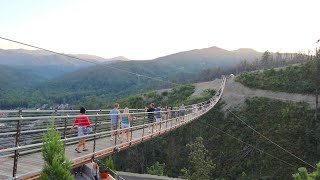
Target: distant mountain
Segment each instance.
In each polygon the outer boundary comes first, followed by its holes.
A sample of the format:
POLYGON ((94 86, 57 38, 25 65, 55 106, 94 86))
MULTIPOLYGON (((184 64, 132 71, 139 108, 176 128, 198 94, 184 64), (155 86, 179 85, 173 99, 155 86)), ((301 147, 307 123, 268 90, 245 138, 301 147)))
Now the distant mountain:
MULTIPOLYGON (((60 91, 62 88, 64 92, 74 92, 83 93, 83 96, 87 96, 89 92, 94 92, 98 95, 105 94, 115 94, 112 96, 117 96, 144 89, 149 86, 158 87, 167 87, 171 84, 161 83, 125 72, 128 71, 146 76, 156 77, 180 83, 185 82, 193 82, 196 78, 197 74, 204 69, 220 66, 226 66, 239 63, 241 59, 252 59, 261 55, 261 53, 247 49, 240 49, 236 51, 229 51, 216 47, 211 47, 209 48, 192 50, 178 53, 150 60, 138 61, 118 61, 111 64, 112 68, 105 64, 80 69, 73 72, 67 73, 51 80, 44 85, 50 89, 48 90, 60 91), (116 68, 120 69, 122 70, 116 70, 116 68)), ((121 60, 128 59, 123 57, 116 57, 111 59, 121 60)))
MULTIPOLYGON (((262 53, 247 49, 241 49, 234 51, 229 51, 216 47, 198 49, 181 52, 150 60, 139 61, 135 60, 129 60, 123 56, 107 59, 95 56, 79 54, 74 56, 95 62, 94 64, 73 59, 58 55, 53 55, 40 51, 16 50, 0 50, 0 63, 14 68, 18 74, 11 77, 21 77, 21 74, 32 74, 29 79, 34 79, 36 85, 31 84, 23 90, 16 89, 17 92, 8 91, 1 97, 5 98, 10 97, 13 99, 1 106, 9 108, 15 107, 16 103, 21 101, 20 93, 25 97, 29 97, 19 106, 34 106, 45 103, 60 103, 81 104, 89 100, 94 96, 98 97, 99 101, 106 103, 131 94, 157 88, 167 88, 172 86, 170 84, 152 80, 145 78, 144 76, 159 78, 173 82, 179 83, 194 82, 202 70, 214 67, 228 66, 238 64, 241 59, 251 59, 255 57, 260 57, 262 53), (46 79, 39 84, 35 81, 41 78, 46 79), (128 71, 143 75, 140 76, 125 72, 128 71)), ((19 79, 14 78, 8 82, 14 83, 19 82, 24 78, 19 79)))
MULTIPOLYGON (((0 49, 0 65, 4 65, 16 68, 22 72, 32 72, 36 75, 49 79, 62 75, 66 73, 72 72, 79 69, 88 67, 94 65, 94 64, 88 62, 82 61, 64 56, 50 53, 45 51, 37 50, 26 50, 22 49, 8 50, 4 50, 0 49)), ((96 56, 92 55, 77 54, 79 55, 72 55, 86 60, 88 60, 94 63, 112 63, 116 60, 111 60, 96 56)))
POLYGON ((116 57, 108 59, 111 60, 117 60, 124 61, 128 61, 131 60, 127 58, 122 56, 118 56, 116 57))
POLYGON ((154 60, 167 64, 170 64, 174 66, 179 69, 188 71, 189 70, 200 70, 215 66, 226 66, 238 63, 243 59, 252 60, 261 57, 262 53, 255 51, 251 49, 240 49, 235 51, 231 51, 225 50, 215 46, 207 48, 201 49, 196 49, 188 51, 181 52, 158 58, 154 60))

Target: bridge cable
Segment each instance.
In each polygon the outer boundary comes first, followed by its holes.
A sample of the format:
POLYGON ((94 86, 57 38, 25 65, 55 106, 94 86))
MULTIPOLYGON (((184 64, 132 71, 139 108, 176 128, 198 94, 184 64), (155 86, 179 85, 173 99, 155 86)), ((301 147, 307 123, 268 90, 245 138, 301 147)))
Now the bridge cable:
POLYGON ((228 111, 234 116, 248 127, 261 136, 276 146, 289 154, 295 158, 299 160, 305 164, 309 166, 314 169, 318 169, 317 168, 304 160, 295 155, 281 146, 259 132, 251 126, 249 125, 238 116, 230 110, 227 108, 228 111))
POLYGON ((47 49, 32 45, 18 41, 6 38, 0 36, 0 40, 1 39, 26 46, 27 46, 41 50, 49 52, 55 54, 71 58, 85 62, 91 63, 97 65, 103 65, 109 68, 121 71, 138 76, 138 77, 141 76, 150 79, 167 83, 175 85, 180 85, 180 84, 172 82, 158 78, 153 77, 137 73, 122 69, 118 68, 108 65, 95 62, 81 58, 74 56, 62 53, 61 53, 47 49))
POLYGON ((230 134, 212 125, 204 122, 200 122, 207 125, 215 129, 220 132, 225 134, 236 140, 249 146, 257 150, 262 153, 266 154, 267 155, 284 163, 288 165, 296 168, 297 166, 294 165, 288 162, 277 157, 254 146, 230 134))

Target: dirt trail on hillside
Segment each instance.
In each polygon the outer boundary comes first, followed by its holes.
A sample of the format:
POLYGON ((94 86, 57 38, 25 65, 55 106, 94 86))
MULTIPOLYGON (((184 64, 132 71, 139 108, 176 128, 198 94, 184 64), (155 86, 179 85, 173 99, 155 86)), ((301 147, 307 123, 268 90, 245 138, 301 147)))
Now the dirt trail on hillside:
POLYGON ((315 96, 311 95, 306 95, 290 93, 280 92, 276 92, 267 90, 253 89, 246 87, 240 83, 234 81, 234 79, 230 79, 228 80, 227 80, 226 84, 222 98, 226 103, 226 108, 241 106, 244 102, 246 98, 251 97, 266 97, 274 99, 277 99, 285 101, 301 102, 305 102, 309 104, 313 108, 315 108, 315 96))
MULTIPOLYGON (((225 86, 224 92, 222 98, 226 104, 225 108, 231 108, 235 107, 242 106, 246 98, 251 97, 266 97, 286 101, 301 102, 305 102, 309 104, 313 108, 315 108, 315 96, 309 95, 298 94, 281 92, 277 92, 266 90, 254 89, 246 87, 240 83, 234 81, 234 79, 228 79, 225 86)), ((191 96, 196 96, 201 95, 202 92, 207 89, 213 89, 218 90, 221 84, 221 79, 215 79, 217 80, 207 82, 195 83, 195 92, 191 96)), ((158 90, 158 94, 164 91, 169 91, 172 89, 165 89, 161 90, 158 90)))

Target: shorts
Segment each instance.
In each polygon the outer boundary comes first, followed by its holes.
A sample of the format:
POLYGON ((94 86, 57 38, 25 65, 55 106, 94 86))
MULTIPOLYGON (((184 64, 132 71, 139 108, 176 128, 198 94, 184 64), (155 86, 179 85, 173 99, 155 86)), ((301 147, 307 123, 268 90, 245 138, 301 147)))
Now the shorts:
POLYGON ((89 127, 82 126, 78 127, 78 137, 80 137, 86 135, 90 133, 91 129, 90 127, 89 127))
POLYGON ((126 124, 122 123, 121 126, 122 129, 129 128, 130 126, 130 124, 126 124))
POLYGON ((148 121, 149 123, 153 123, 154 122, 154 118, 150 118, 149 116, 148 121))
POLYGON ((156 122, 161 122, 161 118, 156 118, 156 122))
POLYGON ((121 126, 119 124, 115 124, 111 123, 111 130, 115 130, 119 128, 121 126))

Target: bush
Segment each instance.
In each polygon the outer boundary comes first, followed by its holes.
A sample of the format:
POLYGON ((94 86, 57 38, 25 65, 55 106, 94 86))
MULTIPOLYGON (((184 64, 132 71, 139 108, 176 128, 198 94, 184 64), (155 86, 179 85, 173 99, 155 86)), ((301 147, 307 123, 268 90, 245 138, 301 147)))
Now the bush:
POLYGON ((155 164, 150 167, 147 167, 147 173, 153 175, 163 176, 164 174, 164 170, 165 164, 163 164, 165 163, 161 164, 157 161, 156 160, 155 164))

